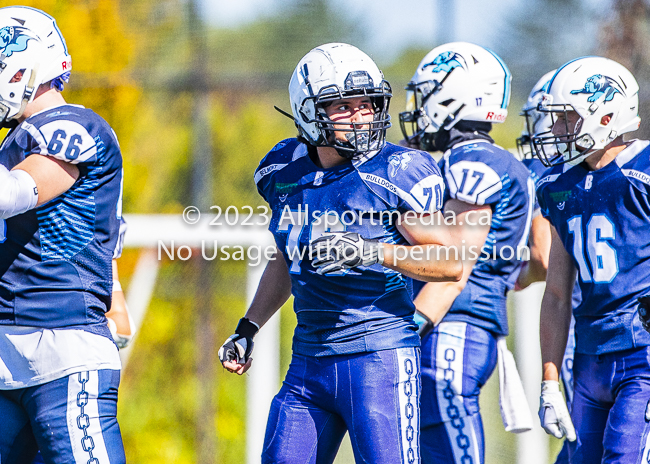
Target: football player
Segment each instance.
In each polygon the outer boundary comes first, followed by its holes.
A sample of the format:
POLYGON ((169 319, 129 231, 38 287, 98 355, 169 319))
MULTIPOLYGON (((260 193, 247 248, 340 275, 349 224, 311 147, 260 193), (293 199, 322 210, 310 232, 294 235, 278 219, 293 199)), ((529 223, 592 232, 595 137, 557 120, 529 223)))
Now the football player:
POLYGON ((525 252, 533 211, 534 183, 526 167, 509 152, 495 145, 489 134, 493 124, 505 121, 510 94, 511 75, 505 64, 494 52, 474 44, 458 42, 437 46, 423 58, 407 88, 407 111, 400 114, 401 127, 407 143, 419 145, 424 150, 445 152, 439 164, 445 179, 445 215, 455 218, 452 228, 464 251, 464 274, 459 282, 425 283, 415 298, 416 307, 435 327, 427 333, 422 332, 422 388, 421 451, 424 462, 455 463, 484 463, 484 438, 478 398, 480 389, 489 378, 497 363, 497 339, 507 335, 506 292, 514 286, 520 264, 517 257, 525 252))
POLYGON ((648 141, 623 141, 623 134, 638 129, 638 85, 632 74, 617 62, 602 57, 584 57, 567 62, 551 78, 538 109, 551 115, 552 127, 549 132, 535 134, 532 139, 536 154, 549 169, 538 183, 538 198, 542 213, 550 222, 552 239, 546 285, 541 311, 541 338, 543 379, 539 414, 544 430, 558 438, 566 436, 569 441, 569 455, 571 463, 617 462, 634 463, 648 459, 650 422, 648 403, 650 396, 649 336, 636 316, 638 296, 643 294, 650 285, 650 252, 645 231, 649 222, 648 188, 650 176, 648 141), (582 303, 574 308, 576 344, 573 366, 574 396, 570 415, 557 385, 572 314, 572 296, 576 273, 582 296, 582 303))
POLYGON ((66 103, 60 92, 70 76, 71 59, 61 32, 52 17, 34 8, 15 6, 0 9, 0 125, 12 128, 0 146, 0 359, 0 463, 30 462, 39 448, 46 463, 126 462, 116 415, 120 367, 118 352, 108 327, 105 313, 110 305, 112 286, 111 263, 119 234, 122 174, 122 160, 116 136, 108 124, 91 110, 66 103))
MULTIPOLYGON (((547 167, 535 156, 532 141, 533 135, 550 131, 552 126, 552 121, 549 113, 538 111, 538 106, 541 102, 546 87, 557 70, 553 70, 545 75, 536 83, 531 92, 521 114, 525 119, 524 129, 520 138, 516 141, 518 150, 523 162, 528 168, 536 183, 543 177, 547 167)), ((517 282, 517 288, 522 289, 534 282, 545 281, 547 272, 551 241, 551 231, 549 221, 541 215, 539 204, 535 199, 535 207, 531 229, 529 237, 530 260, 523 263, 517 282)), ((568 410, 570 410, 573 397, 573 374, 572 370, 575 344, 574 325, 574 319, 572 318, 561 370, 561 377, 564 389, 568 410)), ((568 446, 565 442, 554 463, 563 464, 568 463, 568 446)), ((576 281, 573 292, 572 301, 572 307, 577 307, 581 301, 580 287, 576 281)))
POLYGON ((419 462, 419 380, 420 352, 409 277, 431 280, 458 280, 462 272, 462 262, 443 247, 453 242, 447 229, 435 226, 442 221, 443 182, 438 167, 426 153, 385 143, 385 133, 390 124, 388 107, 392 91, 374 62, 363 52, 347 44, 331 43, 312 49, 298 64, 289 83, 290 102, 299 137, 281 141, 264 158, 255 174, 258 191, 273 209, 270 227, 277 245, 276 259, 269 261, 249 310, 219 352, 224 368, 242 375, 250 366, 253 336, 293 293, 298 323, 293 337, 293 357, 282 388, 272 402, 261 461, 265 463, 332 463, 345 432, 349 431, 356 462, 391 463, 419 462))

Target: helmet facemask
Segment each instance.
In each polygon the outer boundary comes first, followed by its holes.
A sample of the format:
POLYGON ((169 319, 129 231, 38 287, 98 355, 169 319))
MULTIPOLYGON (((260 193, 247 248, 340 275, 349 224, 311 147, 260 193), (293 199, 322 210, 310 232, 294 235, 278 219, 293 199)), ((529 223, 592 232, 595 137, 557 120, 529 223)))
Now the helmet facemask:
POLYGON ((339 155, 347 159, 357 158, 368 152, 381 149, 385 142, 386 131, 391 125, 391 119, 388 112, 390 99, 392 95, 390 86, 385 80, 375 87, 370 77, 365 78, 366 86, 359 86, 347 85, 355 79, 365 80, 360 76, 361 72, 354 76, 349 76, 346 80, 346 90, 341 90, 338 86, 333 84, 322 88, 316 96, 307 98, 303 104, 305 106, 313 106, 315 117, 311 119, 302 114, 304 121, 309 124, 314 123, 320 134, 319 139, 314 141, 313 145, 335 148, 339 155), (373 115, 373 120, 365 122, 335 121, 328 117, 325 108, 337 101, 355 97, 368 97, 372 103, 373 115), (347 141, 342 141, 336 138, 336 132, 342 132, 347 141))
POLYGON ((542 112, 535 108, 525 108, 520 114, 524 119, 524 129, 521 136, 516 139, 516 146, 521 159, 528 159, 533 157, 535 152, 533 144, 533 137, 537 134, 550 134, 550 130, 553 125, 553 120, 549 112, 542 112))
POLYGON ((551 129, 547 131, 536 134, 532 138, 533 149, 542 163, 548 167, 569 162, 574 165, 582 162, 593 150, 595 142, 590 134, 583 132, 584 119, 571 104, 553 104, 547 105, 539 104, 537 111, 551 115, 551 129))
POLYGON ((439 112, 434 115, 434 119, 437 119, 438 113, 446 115, 444 121, 436 121, 431 119, 424 108, 430 98, 442 90, 445 81, 453 72, 457 68, 453 68, 439 81, 434 79, 418 83, 412 81, 406 86, 407 96, 406 111, 399 114, 401 131, 408 144, 419 145, 421 149, 433 151, 435 145, 433 141, 434 135, 440 128, 450 125, 465 105, 460 104, 458 108, 453 108, 454 99, 449 99, 435 105, 441 107, 439 112))

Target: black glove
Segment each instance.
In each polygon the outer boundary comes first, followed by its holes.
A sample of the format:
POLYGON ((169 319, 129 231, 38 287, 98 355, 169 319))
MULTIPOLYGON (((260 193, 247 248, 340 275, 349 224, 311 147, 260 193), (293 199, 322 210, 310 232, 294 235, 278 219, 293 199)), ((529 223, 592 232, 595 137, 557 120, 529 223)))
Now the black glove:
POLYGON ((369 266, 374 264, 383 262, 383 256, 381 244, 378 240, 371 240, 365 239, 357 233, 347 232, 329 232, 329 233, 311 242, 309 246, 309 257, 312 261, 312 265, 317 269, 317 274, 324 274, 335 272, 360 266, 369 266))
POLYGON ((646 331, 650 332, 650 294, 648 294, 637 298, 638 302, 639 302, 638 311, 639 318, 643 326, 646 331))
POLYGON ((417 332, 421 339, 428 334, 434 327, 433 322, 424 314, 417 310, 416 310, 414 314, 414 320, 418 327, 417 332))
POLYGON ((260 327, 246 318, 241 318, 235 331, 235 334, 229 337, 219 350, 218 355, 221 362, 223 363, 227 361, 231 362, 233 361, 240 364, 245 364, 250 358, 253 348, 253 339, 260 327))

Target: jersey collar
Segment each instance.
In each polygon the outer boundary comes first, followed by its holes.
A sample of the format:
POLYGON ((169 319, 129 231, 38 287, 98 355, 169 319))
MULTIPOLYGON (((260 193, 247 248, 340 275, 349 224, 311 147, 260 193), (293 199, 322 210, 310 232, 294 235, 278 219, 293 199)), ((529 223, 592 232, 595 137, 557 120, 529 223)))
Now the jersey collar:
POLYGON ((619 153, 614 160, 619 167, 621 167, 626 164, 634 158, 641 152, 647 148, 650 143, 650 141, 643 140, 633 139, 626 148, 619 153))

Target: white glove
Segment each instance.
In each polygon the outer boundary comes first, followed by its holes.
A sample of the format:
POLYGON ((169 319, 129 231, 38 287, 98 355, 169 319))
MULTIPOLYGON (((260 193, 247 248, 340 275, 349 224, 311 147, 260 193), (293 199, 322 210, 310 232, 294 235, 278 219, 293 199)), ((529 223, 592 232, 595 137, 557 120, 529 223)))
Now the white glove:
POLYGON ((560 391, 558 381, 549 380, 542 382, 539 415, 542 426, 547 433, 559 439, 566 436, 567 440, 572 442, 576 440, 576 433, 564 397, 560 391))
POLYGON ((325 274, 353 268, 359 266, 370 266, 377 263, 383 263, 383 252, 382 245, 379 241, 365 239, 357 233, 347 232, 330 232, 311 242, 309 246, 309 257, 318 274, 325 274))
POLYGON ((119 349, 124 349, 129 345, 133 338, 136 330, 135 325, 131 316, 127 308, 127 312, 130 328, 130 335, 125 335, 117 333, 117 327, 115 322, 109 317, 107 319, 108 326, 112 336, 116 344, 119 349))

